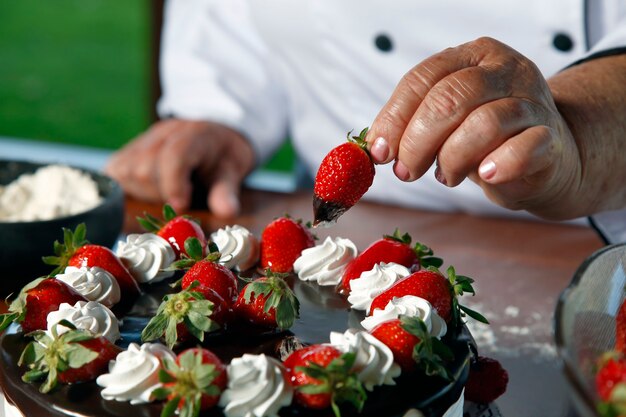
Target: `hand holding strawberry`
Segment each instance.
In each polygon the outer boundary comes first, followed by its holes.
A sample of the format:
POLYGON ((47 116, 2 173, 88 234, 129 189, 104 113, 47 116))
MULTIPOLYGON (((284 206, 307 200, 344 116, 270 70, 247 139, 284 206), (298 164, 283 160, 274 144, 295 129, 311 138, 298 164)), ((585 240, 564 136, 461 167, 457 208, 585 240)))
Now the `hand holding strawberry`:
POLYGON ((373 183, 375 169, 365 141, 368 128, 364 128, 358 136, 351 136, 348 132, 348 141, 332 149, 325 157, 321 163, 315 178, 313 208, 314 206, 314 225, 334 222, 346 211, 354 205, 365 193, 373 183))
POLYGON ((234 306, 235 313, 239 316, 254 324, 276 328, 283 330, 288 329, 293 325, 295 319, 299 317, 299 302, 295 295, 284 279, 284 274, 278 274, 268 270, 265 277, 261 277, 247 284, 242 290, 234 306))
POLYGON ((316 409, 332 408, 336 417, 340 417, 339 403, 348 402, 354 405, 359 412, 363 408, 367 395, 361 383, 356 374, 352 369, 355 359, 355 353, 342 353, 334 347, 329 345, 312 345, 295 351, 285 359, 284 364, 287 369, 291 383, 296 389, 293 397, 297 402, 306 407, 316 409))
POLYGON ((166 204, 163 207, 163 220, 157 218, 147 213, 144 213, 145 218, 137 217, 137 220, 146 231, 154 233, 163 238, 171 245, 175 252, 177 258, 181 258, 181 254, 189 255, 186 251, 184 245, 186 240, 191 237, 197 238, 204 246, 206 239, 204 232, 199 224, 189 216, 185 215, 178 215, 170 205, 166 204))
POLYGON ((208 350, 201 348, 192 348, 181 352, 177 357, 175 362, 168 358, 163 359, 163 368, 159 374, 159 380, 164 386, 153 391, 152 395, 157 399, 168 400, 160 416, 167 417, 177 414, 181 417, 196 417, 201 411, 214 407, 217 403, 222 392, 227 384, 227 377, 226 368, 217 356, 208 350))
POLYGON ((29 369, 22 378, 26 382, 34 382, 46 378, 40 388, 41 393, 47 393, 56 387, 58 383, 70 384, 92 380, 107 370, 109 361, 115 358, 121 349, 102 336, 95 336, 89 331, 76 329, 71 323, 64 320, 51 328, 51 336, 41 329, 30 334, 36 339, 28 344, 21 355, 18 365, 26 365, 29 369), (58 326, 70 327, 70 330, 59 335, 56 330, 58 326))

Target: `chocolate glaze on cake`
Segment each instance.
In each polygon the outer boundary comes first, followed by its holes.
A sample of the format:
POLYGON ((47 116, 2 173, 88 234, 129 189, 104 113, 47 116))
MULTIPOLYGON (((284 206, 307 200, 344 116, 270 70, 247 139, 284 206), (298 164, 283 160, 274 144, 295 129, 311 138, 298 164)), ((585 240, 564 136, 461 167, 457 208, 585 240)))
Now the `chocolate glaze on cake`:
MULTIPOLYGON (((301 304, 300 317, 289 332, 270 332, 240 324, 232 324, 227 331, 207 335, 203 345, 214 352, 226 363, 244 353, 264 353, 279 358, 298 344, 328 343, 330 331, 344 332, 349 327, 361 328, 359 324, 363 317, 362 313, 350 309, 349 304, 330 287, 320 287, 291 277, 290 281, 301 304)), ((16 366, 22 351, 30 340, 22 335, 20 326, 12 325, 0 338, 0 382, 6 397, 21 410, 25 416, 78 417, 103 417, 108 416, 159 417, 162 410, 162 403, 132 405, 128 402, 106 401, 100 395, 101 388, 94 382, 63 386, 48 394, 39 393, 37 384, 27 384, 20 379, 26 369, 16 366)), ((342 410, 342 417, 361 416, 365 417, 402 416, 409 408, 418 408, 428 417, 441 416, 459 396, 469 372, 469 362, 473 344, 469 334, 464 327, 460 332, 450 328, 444 340, 453 350, 455 357, 449 368, 455 380, 450 383, 440 379, 421 377, 417 374, 403 375, 396 380, 397 386, 381 386, 369 393, 364 410, 360 414, 346 405, 342 410)), ((125 347, 132 342, 140 343, 139 334, 156 310, 164 293, 172 290, 164 283, 144 288, 145 292, 121 323, 122 340, 119 344, 125 347)), ((280 416, 332 417, 332 410, 314 411, 293 405, 280 411, 280 416)), ((218 407, 201 416, 224 416, 218 407)))

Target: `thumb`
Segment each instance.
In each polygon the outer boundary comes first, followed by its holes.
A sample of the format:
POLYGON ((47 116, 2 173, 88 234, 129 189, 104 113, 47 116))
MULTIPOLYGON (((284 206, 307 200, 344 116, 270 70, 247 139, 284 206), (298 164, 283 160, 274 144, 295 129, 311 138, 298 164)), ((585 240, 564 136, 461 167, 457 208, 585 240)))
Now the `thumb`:
POLYGON ((229 218, 238 215, 240 211, 239 193, 243 177, 240 173, 235 164, 231 163, 223 163, 217 171, 219 176, 214 179, 208 192, 207 199, 207 204, 212 213, 221 218, 229 218))

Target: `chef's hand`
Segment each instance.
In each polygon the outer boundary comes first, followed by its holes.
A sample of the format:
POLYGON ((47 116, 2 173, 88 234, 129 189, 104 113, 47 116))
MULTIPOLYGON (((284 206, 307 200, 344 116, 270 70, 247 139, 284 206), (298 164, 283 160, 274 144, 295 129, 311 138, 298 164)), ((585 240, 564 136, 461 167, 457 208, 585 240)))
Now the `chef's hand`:
POLYGON ((210 122, 168 119, 156 123, 150 128, 113 155, 107 165, 105 171, 120 183, 126 193, 136 198, 147 201, 169 203, 176 211, 185 211, 191 203, 192 187, 191 176, 194 171, 208 188, 207 202, 209 209, 218 216, 227 217, 235 215, 239 212, 239 191, 243 178, 254 168, 254 153, 247 140, 238 133, 224 126, 210 122))
POLYGON ((414 181, 423 175, 436 160, 436 178, 446 186, 455 187, 467 177, 479 184, 487 196, 498 204, 511 209, 524 209, 547 218, 558 218, 563 216, 554 205, 572 193, 581 177, 580 157, 572 133, 557 109, 546 81, 532 62, 508 46, 489 38, 482 38, 475 41, 442 51, 412 68, 401 80, 389 100, 373 122, 367 138, 374 162, 384 164, 395 160, 394 173, 401 181, 414 181))

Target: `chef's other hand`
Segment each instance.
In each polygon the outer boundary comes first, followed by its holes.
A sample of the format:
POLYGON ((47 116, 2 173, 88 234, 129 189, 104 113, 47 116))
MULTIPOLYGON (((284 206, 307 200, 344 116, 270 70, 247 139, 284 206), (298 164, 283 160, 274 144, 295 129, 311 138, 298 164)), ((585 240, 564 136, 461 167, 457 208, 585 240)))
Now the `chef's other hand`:
POLYGON ((184 211, 190 207, 192 192, 192 173, 196 173, 208 189, 207 202, 209 209, 215 214, 222 217, 235 216, 239 211, 239 196, 240 186, 244 178, 254 166, 254 152, 245 138, 235 131, 222 125, 210 122, 175 119, 167 119, 156 123, 145 132, 133 140, 112 156, 105 169, 106 173, 118 181, 126 193, 138 199, 153 202, 168 202, 176 211, 184 211))
POLYGON ((574 190, 581 177, 580 157, 570 129, 557 109, 546 81, 532 62, 511 48, 493 39, 481 38, 457 47, 447 49, 427 59, 410 70, 401 80, 389 100, 372 123, 367 139, 375 162, 383 164, 395 161, 394 173, 402 181, 414 181, 423 175, 436 160, 436 179, 448 186, 456 186, 467 177, 478 183, 491 200, 509 209, 525 209, 543 217, 562 218, 562 213, 556 212, 555 203, 574 190))

